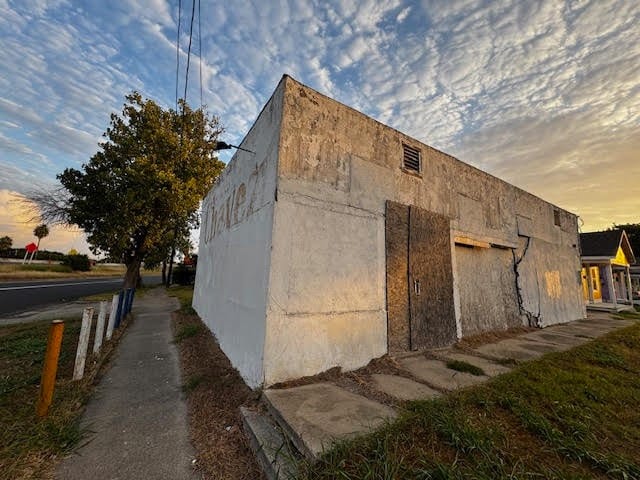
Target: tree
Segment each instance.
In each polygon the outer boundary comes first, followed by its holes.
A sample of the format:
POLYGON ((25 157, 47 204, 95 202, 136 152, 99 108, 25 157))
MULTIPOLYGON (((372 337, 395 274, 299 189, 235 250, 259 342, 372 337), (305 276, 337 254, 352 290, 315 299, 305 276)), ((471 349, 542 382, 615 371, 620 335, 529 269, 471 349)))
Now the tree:
POLYGON ((136 91, 127 96, 121 114, 112 116, 99 150, 80 170, 69 168, 57 176, 63 188, 45 194, 33 194, 29 197, 37 203, 43 217, 79 226, 85 230, 93 254, 104 253, 113 258, 121 258, 127 267, 124 280, 124 288, 137 286, 140 268, 144 259, 166 249, 176 237, 173 233, 198 225, 198 204, 225 166, 213 155, 221 129, 217 117, 209 117, 202 109, 193 110, 182 100, 179 110, 164 109, 151 100, 145 99, 136 91))
POLYGON ((6 252, 11 249, 11 248, 13 244, 13 240, 11 237, 7 236, 2 236, 4 237, 0 237, 0 252, 6 252))
POLYGON ((37 244, 37 248, 33 253, 31 257, 30 262, 36 257, 39 246, 42 238, 43 238, 49 235, 49 229, 47 225, 45 224, 40 224, 35 228, 33 232, 34 234, 37 238, 38 239, 37 244))
POLYGON ((67 254, 69 256, 77 255, 80 253, 74 248, 71 248, 67 254))

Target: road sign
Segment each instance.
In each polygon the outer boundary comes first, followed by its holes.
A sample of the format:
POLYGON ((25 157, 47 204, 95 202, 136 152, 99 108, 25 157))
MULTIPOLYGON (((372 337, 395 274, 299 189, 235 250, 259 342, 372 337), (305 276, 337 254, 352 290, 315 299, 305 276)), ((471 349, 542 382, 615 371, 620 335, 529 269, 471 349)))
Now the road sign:
POLYGON ((37 246, 35 243, 31 243, 27 245, 26 244, 25 248, 28 253, 32 253, 36 251, 37 250, 37 246))

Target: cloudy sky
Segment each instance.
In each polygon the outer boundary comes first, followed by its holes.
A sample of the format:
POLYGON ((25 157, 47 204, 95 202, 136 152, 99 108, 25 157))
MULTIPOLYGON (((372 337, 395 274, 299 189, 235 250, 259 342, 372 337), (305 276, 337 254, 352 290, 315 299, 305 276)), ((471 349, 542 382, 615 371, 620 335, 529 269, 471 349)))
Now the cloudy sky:
MULTIPOLYGON (((520 1, 408 0, 220 1, 201 0, 202 54, 194 35, 188 101, 199 106, 199 65, 202 60, 204 102, 227 128, 226 141, 240 142, 284 72, 306 84, 385 123, 582 216, 584 231, 607 227, 613 223, 640 222, 640 2, 633 0, 520 1)), ((120 109, 125 94, 134 89, 168 107, 175 104, 178 2, 162 0, 21 0, 0 2, 0 231, 12 231, 17 245, 31 240, 32 226, 20 222, 8 199, 37 187, 49 185, 66 166, 78 167, 96 151, 100 135, 108 125, 110 113, 120 109)), ((78 249, 78 232, 59 232, 43 242, 43 248, 78 249)), ((191 1, 183 0, 180 86, 183 90, 191 1)))

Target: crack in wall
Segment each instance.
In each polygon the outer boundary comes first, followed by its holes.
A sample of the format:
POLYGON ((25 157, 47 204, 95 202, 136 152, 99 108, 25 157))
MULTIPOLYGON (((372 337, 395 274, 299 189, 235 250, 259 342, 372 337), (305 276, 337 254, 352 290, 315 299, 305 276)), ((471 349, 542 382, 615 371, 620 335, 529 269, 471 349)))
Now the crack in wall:
POLYGON ((520 273, 518 268, 521 262, 523 261, 530 246, 531 241, 531 237, 527 236, 527 240, 522 255, 517 259, 515 249, 512 249, 513 267, 515 278, 516 289, 519 311, 521 315, 525 315, 530 327, 542 327, 542 321, 540 307, 540 294, 539 281, 536 274, 536 289, 538 296, 538 310, 537 314, 530 311, 525 308, 522 293, 522 288, 520 285, 520 273))

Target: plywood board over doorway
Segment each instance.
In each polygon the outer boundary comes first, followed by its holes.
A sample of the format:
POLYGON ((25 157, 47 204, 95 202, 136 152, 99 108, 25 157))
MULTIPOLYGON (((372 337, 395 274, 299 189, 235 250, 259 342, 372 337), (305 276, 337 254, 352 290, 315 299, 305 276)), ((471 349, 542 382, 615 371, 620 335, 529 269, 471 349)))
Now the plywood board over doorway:
POLYGON ((451 251, 450 222, 447 217, 413 206, 409 206, 387 201, 386 212, 387 292, 388 326, 388 336, 389 352, 395 352, 440 347, 452 344, 456 338, 455 312, 453 302, 453 277, 451 251))

